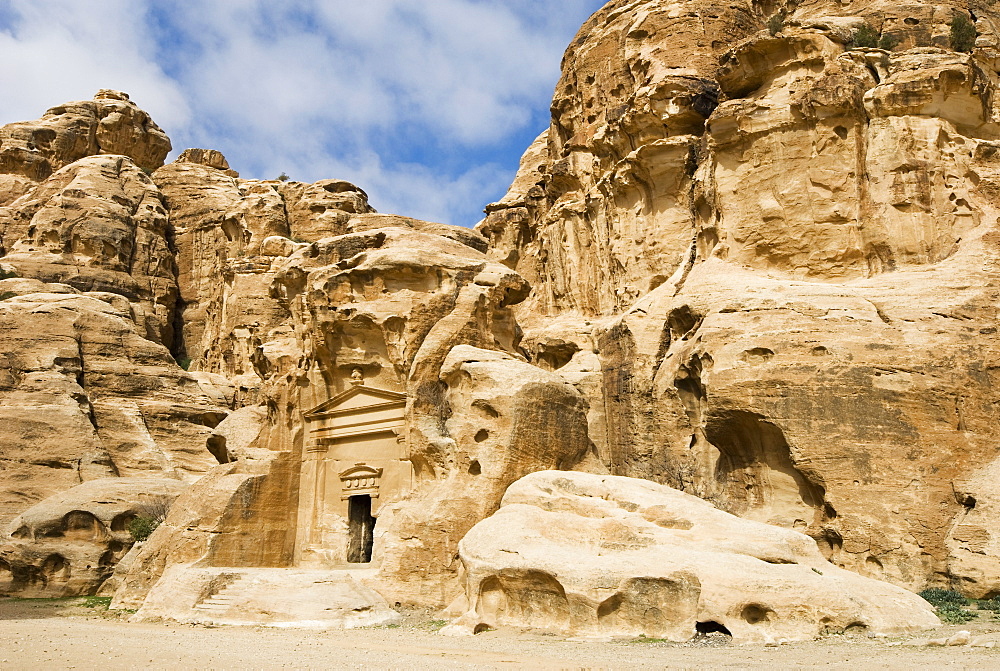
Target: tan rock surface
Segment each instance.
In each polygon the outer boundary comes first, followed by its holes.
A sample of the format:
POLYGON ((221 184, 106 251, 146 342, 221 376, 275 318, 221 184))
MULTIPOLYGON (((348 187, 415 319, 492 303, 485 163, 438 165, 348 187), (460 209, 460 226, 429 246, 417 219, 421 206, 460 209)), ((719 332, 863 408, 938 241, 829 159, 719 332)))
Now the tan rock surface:
POLYGON ((175 566, 169 568, 133 618, 137 621, 171 620, 184 623, 211 625, 250 625, 276 627, 299 627, 312 629, 398 626, 400 617, 377 592, 360 582, 366 574, 375 573, 372 569, 332 571, 293 569, 258 569, 193 568, 175 566))
POLYGON ((736 518, 700 499, 648 481, 611 476, 548 471, 533 473, 510 486, 497 513, 476 525, 459 544, 470 610, 451 627, 516 626, 580 636, 642 636, 683 642, 702 632, 725 628, 737 643, 809 640, 821 634, 857 629, 877 635, 909 633, 939 625, 930 605, 908 591, 831 566, 818 551, 813 540, 800 533, 736 518))
POLYGON ((825 2, 787 8, 783 28, 770 36, 759 6, 714 7, 651 1, 610 3, 586 24, 566 54, 549 130, 528 150, 508 197, 489 207, 479 230, 491 240, 490 256, 516 270, 532 284, 532 294, 516 310, 531 363, 563 372, 589 399, 590 436, 610 473, 654 479, 706 498, 732 513, 809 532, 832 563, 916 589, 931 583, 949 583, 975 594, 988 594, 992 581, 953 534, 967 514, 953 490, 996 459, 995 327, 997 187, 995 166, 996 16, 987 8, 974 6, 979 48, 970 55, 949 50, 947 22, 966 8, 928 3, 898 7, 879 2, 848 6, 825 2), (890 50, 848 48, 862 21, 899 42, 890 50))
POLYGON ((174 479, 139 477, 118 477, 92 480, 45 499, 17 516, 0 539, 0 593, 31 597, 53 597, 93 593, 110 575, 118 561, 135 542, 128 529, 129 522, 138 517, 155 519, 166 512, 172 502, 186 487, 185 483, 174 479))
POLYGON ((130 101, 128 95, 118 91, 100 90, 92 100, 72 102, 50 108, 39 120, 8 124, 0 129, 0 205, 6 205, 51 174, 79 159, 98 154, 118 154, 128 156, 140 167, 146 170, 153 170, 161 166, 171 147, 169 139, 147 114, 130 101))
POLYGON ((135 305, 131 310, 145 337, 172 346, 177 283, 173 257, 169 248, 167 214, 155 185, 134 163, 121 156, 94 156, 81 159, 62 169, 6 208, 7 218, 0 212, 0 224, 7 253, 3 261, 23 276, 69 284, 83 291, 98 291, 122 295, 135 305))

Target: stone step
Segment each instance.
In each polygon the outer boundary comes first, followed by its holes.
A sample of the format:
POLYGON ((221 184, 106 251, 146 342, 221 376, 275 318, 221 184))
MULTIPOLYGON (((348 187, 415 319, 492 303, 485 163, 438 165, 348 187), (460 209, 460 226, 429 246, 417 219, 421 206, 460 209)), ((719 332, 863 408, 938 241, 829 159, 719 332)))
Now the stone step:
POLYGON ((238 585, 243 579, 243 575, 235 579, 227 585, 209 596, 204 598, 194 606, 194 609, 203 611, 216 612, 220 612, 225 611, 231 608, 238 597, 238 585))

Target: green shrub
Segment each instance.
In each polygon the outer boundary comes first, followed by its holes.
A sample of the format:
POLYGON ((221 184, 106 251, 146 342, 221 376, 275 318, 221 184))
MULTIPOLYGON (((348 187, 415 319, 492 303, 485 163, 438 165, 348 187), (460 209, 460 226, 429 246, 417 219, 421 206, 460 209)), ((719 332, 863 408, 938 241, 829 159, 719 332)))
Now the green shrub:
POLYGON ((185 370, 189 370, 192 362, 192 359, 189 357, 183 357, 176 359, 177 363, 181 368, 185 370))
POLYGON ((6 291, 1 293, 0 294, 0 301, 4 301, 17 296, 18 295, 16 292, 6 291))
POLYGON ((15 278, 19 277, 16 270, 12 270, 8 271, 1 267, 0 268, 0 280, 15 278))
POLYGON ((950 23, 950 42, 953 49, 959 52, 970 52, 974 47, 977 34, 975 26, 968 16, 964 14, 957 14, 950 23))
POLYGON ((884 34, 879 37, 878 44, 878 48, 883 50, 890 51, 898 45, 900 41, 898 38, 890 34, 884 34))
POLYGON ((992 611, 995 613, 1000 613, 1000 597, 995 596, 990 599, 986 600, 982 600, 978 602, 979 609, 992 611))
POLYGON ((928 588, 918 593, 922 598, 935 607, 941 607, 946 605, 961 606, 965 606, 969 604, 969 600, 957 591, 938 588, 928 588))
POLYGON ((132 537, 137 542, 141 542, 147 540, 152 533, 159 526, 160 521, 150 517, 140 516, 131 520, 127 525, 127 530, 132 537))
POLYGON ((976 619, 976 615, 956 604, 951 603, 947 603, 935 609, 937 616, 944 622, 950 624, 961 624, 976 619))
POLYGON ((290 177, 284 172, 282 172, 276 179, 281 182, 285 182, 290 180, 290 177))
POLYGON ((937 616, 944 622, 950 624, 961 624, 976 619, 976 615, 965 608, 969 603, 968 599, 956 591, 939 588, 930 588, 919 592, 919 596, 935 607, 937 616))
POLYGON ((784 28, 786 15, 784 11, 782 10, 771 16, 767 22, 767 28, 770 35, 775 36, 784 28))
POLYGON ((851 46, 857 48, 877 48, 879 41, 879 33, 875 31, 872 27, 867 24, 863 24, 853 35, 851 41, 851 46))

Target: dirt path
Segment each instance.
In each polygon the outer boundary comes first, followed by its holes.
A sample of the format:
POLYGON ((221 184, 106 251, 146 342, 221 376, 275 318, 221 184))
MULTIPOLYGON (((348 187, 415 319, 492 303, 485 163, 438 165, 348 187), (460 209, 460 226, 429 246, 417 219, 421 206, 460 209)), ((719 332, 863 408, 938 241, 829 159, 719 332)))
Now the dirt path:
MULTIPOLYGON (((427 623, 413 623, 397 628, 326 631, 130 623, 109 618, 75 603, 0 600, 0 669, 102 669, 244 669, 315 668, 358 669, 463 669, 486 668, 571 669, 611 668, 748 669, 902 669, 921 668, 1000 669, 1000 649, 915 647, 902 640, 854 639, 836 636, 810 642, 773 647, 721 645, 707 646, 641 642, 600 643, 568 641, 557 637, 501 631, 484 633, 472 638, 449 638, 429 630, 427 623)), ((966 627, 987 638, 1000 640, 1000 622, 985 622, 966 627)), ((948 635, 960 627, 945 627, 934 636, 948 635)))

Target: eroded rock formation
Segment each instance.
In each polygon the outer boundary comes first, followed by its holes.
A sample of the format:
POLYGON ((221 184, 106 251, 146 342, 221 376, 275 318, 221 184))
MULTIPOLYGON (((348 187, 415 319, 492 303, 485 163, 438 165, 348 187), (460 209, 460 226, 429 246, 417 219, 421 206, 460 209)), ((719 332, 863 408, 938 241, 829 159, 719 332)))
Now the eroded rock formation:
MULTIPOLYGON (((666 484, 746 520, 726 522, 795 544, 797 566, 811 569, 797 584, 824 594, 813 569, 884 601, 856 611, 830 596, 832 629, 860 622, 888 630, 900 592, 848 575, 841 568, 912 589, 949 584, 977 597, 997 593, 995 524, 997 443, 998 141, 996 94, 1000 52, 993 10, 975 5, 771 4, 615 0, 591 17, 566 53, 548 128, 528 150, 509 192, 474 230, 374 212, 361 188, 336 178, 310 183, 242 179, 218 150, 190 149, 163 166, 170 142, 148 116, 117 91, 51 109, 42 119, 0 128, 0 264, 7 279, 0 279, 0 524, 40 504, 62 512, 64 495, 101 478, 168 478, 177 483, 172 511, 149 540, 129 550, 126 536, 105 563, 66 553, 57 571, 45 565, 47 541, 9 526, 0 547, 0 569, 55 578, 31 583, 35 592, 89 592, 121 560, 105 589, 122 606, 189 621, 234 621, 273 596, 274 571, 294 569, 302 590, 322 571, 337 573, 345 609, 363 602, 386 618, 385 604, 443 607, 459 594, 480 560, 458 554, 461 539, 483 519, 514 519, 500 501, 513 482, 538 470, 563 469, 600 474, 623 491, 666 484), (969 53, 951 49, 947 22, 967 12, 980 34, 969 53), (853 43, 865 24, 884 37, 881 50, 853 43)), ((676 583, 690 608, 647 630, 677 637, 691 634, 694 582, 676 583)), ((776 625, 774 636, 804 636, 823 624, 818 612, 776 625)), ((567 589, 595 601, 594 573, 580 572, 567 589)), ((287 622, 296 614, 277 604, 259 624, 287 622)), ((86 526, 67 509, 50 526, 68 530, 86 526)), ((740 629, 732 603, 709 613, 740 629)), ((531 513, 510 541, 537 522, 531 513)), ((666 541, 652 526, 638 536, 666 541)))
MULTIPOLYGON (((512 189, 478 228, 491 241, 490 255, 520 272, 533 291, 517 310, 532 364, 551 365, 544 342, 560 342, 563 351, 595 352, 602 381, 580 384, 591 405, 591 436, 611 473, 656 480, 709 499, 730 512, 808 532, 835 564, 917 589, 929 580, 947 582, 979 595, 992 591, 956 562, 947 538, 956 518, 967 514, 957 492, 964 481, 995 459, 997 250, 996 245, 996 18, 987 6, 853 4, 735 5, 611 2, 585 25, 567 52, 553 105, 553 124, 526 153, 512 189), (951 50, 948 21, 970 10, 979 34, 972 54, 951 50), (863 23, 895 43, 889 50, 856 47, 851 40, 863 23), (764 23, 782 12, 773 35, 764 23)), ((573 377, 581 372, 563 358, 573 377)))
POLYGON ((726 632, 739 642, 772 642, 780 640, 809 640, 822 633, 865 632, 878 635, 909 633, 938 624, 932 608, 921 598, 901 588, 829 565, 810 538, 794 531, 741 519, 716 509, 706 501, 642 479, 548 471, 531 474, 513 484, 505 493, 500 510, 474 527, 459 544, 465 569, 465 605, 470 609, 449 628, 458 631, 503 626, 527 627, 577 636, 606 637, 647 637, 686 642, 700 632, 726 632))

